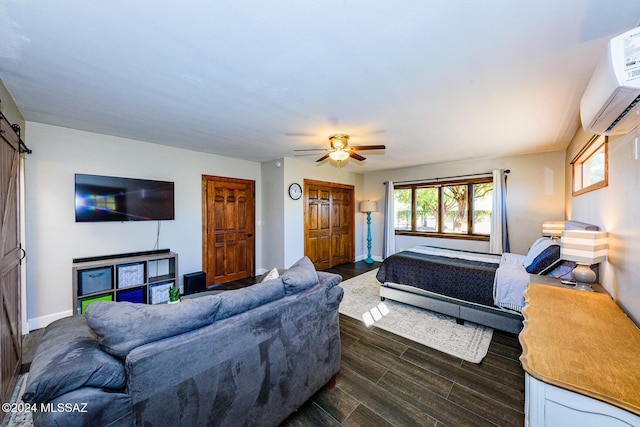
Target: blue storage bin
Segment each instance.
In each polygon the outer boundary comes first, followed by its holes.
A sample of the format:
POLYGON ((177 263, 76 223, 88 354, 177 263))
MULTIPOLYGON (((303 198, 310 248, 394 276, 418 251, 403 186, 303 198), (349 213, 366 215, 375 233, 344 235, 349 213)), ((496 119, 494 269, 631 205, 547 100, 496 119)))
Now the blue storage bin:
POLYGON ((93 269, 81 270, 78 273, 78 295, 80 296, 112 289, 113 283, 113 269, 110 267, 102 267, 93 269))
POLYGON ((136 288, 118 291, 116 297, 116 301, 125 301, 135 303, 146 303, 146 293, 144 287, 139 287, 141 288, 136 288))

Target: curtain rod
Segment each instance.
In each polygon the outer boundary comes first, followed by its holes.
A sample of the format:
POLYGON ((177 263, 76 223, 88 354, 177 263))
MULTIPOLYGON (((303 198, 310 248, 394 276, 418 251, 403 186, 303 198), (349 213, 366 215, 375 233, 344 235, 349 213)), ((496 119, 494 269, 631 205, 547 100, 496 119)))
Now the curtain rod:
MULTIPOLYGON (((492 175, 494 172, 483 172, 485 173, 480 173, 460 175, 443 177, 434 178, 426 179, 421 179, 402 181, 394 181, 394 184, 404 184, 422 182, 429 182, 459 178, 463 178, 468 177, 492 175)), ((511 173, 509 169, 504 170, 505 174, 511 173)), ((385 185, 388 181, 383 182, 385 185)))

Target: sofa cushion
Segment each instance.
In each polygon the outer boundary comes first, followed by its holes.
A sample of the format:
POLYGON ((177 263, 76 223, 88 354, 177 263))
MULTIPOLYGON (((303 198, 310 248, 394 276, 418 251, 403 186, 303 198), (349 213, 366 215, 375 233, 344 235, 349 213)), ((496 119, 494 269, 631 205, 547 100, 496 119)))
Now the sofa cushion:
POLYGON ((258 284, 235 290, 225 291, 217 295, 219 299, 219 307, 215 316, 216 321, 233 316, 252 309, 259 306, 281 298, 285 296, 284 285, 280 277, 275 279, 268 280, 258 284))
POLYGON ((220 302, 217 294, 183 301, 177 304, 166 304, 152 305, 123 302, 115 302, 97 301, 87 306, 86 311, 87 322, 97 335, 100 346, 110 354, 123 358, 133 349, 141 345, 191 331, 212 323, 220 302))
POLYGON ((90 329, 84 316, 75 316, 61 319, 50 324, 46 329, 31 366, 23 396, 24 401, 30 403, 41 403, 48 402, 61 395, 85 386, 114 389, 124 388, 126 376, 123 362, 101 350, 94 332, 90 329))
POLYGON ((303 291, 317 284, 319 280, 315 267, 309 258, 305 256, 299 260, 281 275, 282 280, 285 286, 285 291, 287 295, 303 291))

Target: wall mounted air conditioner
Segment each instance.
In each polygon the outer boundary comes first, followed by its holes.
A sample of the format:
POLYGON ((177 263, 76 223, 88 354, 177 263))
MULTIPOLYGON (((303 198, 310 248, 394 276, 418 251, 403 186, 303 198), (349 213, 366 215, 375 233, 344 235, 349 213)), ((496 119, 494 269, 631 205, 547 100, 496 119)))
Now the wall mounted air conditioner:
POLYGON ((640 26, 633 29, 614 38, 609 41, 606 54, 599 62, 581 100, 580 109, 582 125, 585 130, 598 134, 613 135, 627 134, 640 124, 640 26))

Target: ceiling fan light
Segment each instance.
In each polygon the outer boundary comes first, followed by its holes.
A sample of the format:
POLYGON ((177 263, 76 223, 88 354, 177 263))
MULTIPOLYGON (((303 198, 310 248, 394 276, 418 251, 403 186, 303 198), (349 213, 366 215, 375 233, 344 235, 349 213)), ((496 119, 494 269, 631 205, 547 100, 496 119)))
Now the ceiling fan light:
POLYGON ((348 147, 349 135, 343 134, 334 134, 329 137, 331 146, 334 149, 339 150, 344 149, 348 147))
POLYGON ((337 161, 343 161, 349 158, 349 154, 347 152, 343 151, 334 151, 329 154, 330 158, 337 161))

